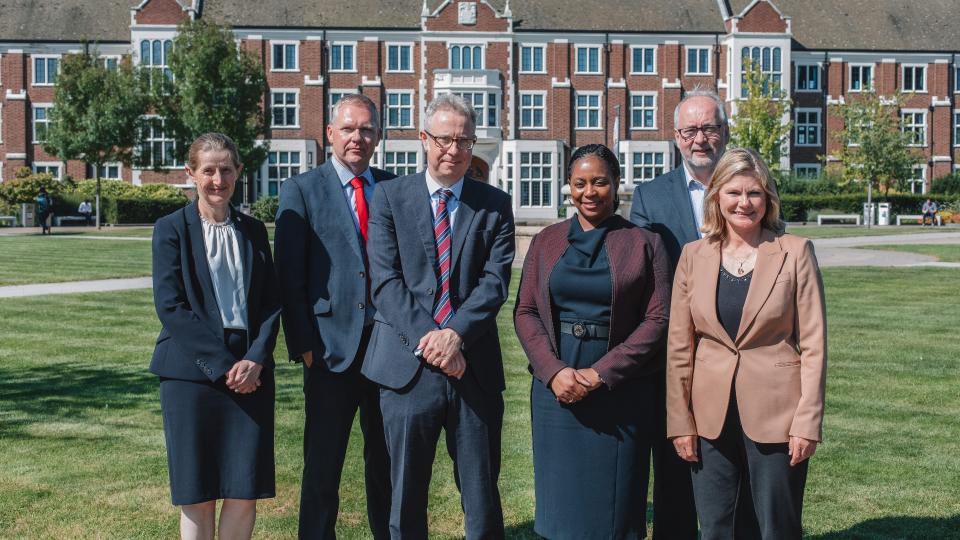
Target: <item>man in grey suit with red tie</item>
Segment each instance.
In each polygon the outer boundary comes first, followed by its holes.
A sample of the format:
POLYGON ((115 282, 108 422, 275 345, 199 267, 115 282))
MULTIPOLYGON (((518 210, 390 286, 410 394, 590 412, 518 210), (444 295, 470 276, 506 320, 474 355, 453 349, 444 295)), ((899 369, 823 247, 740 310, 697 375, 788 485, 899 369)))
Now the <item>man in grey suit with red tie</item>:
POLYGON ((504 528, 498 485, 504 380, 496 317, 507 297, 514 250, 514 225, 509 195, 499 189, 463 176, 471 163, 475 134, 474 110, 461 97, 447 93, 436 98, 426 109, 420 136, 427 155, 427 170, 377 186, 370 216, 370 261, 373 301, 377 308, 373 332, 362 373, 381 385, 380 399, 391 462, 392 495, 390 530, 391 538, 427 539, 427 494, 440 431, 446 431, 446 445, 451 456, 465 514, 466 539, 503 538, 504 528))
POLYGON ((374 104, 365 95, 345 95, 335 106, 326 134, 333 147, 333 157, 318 168, 284 181, 281 189, 275 241, 276 258, 283 303, 282 319, 290 358, 303 362, 305 403, 304 464, 300 503, 299 538, 335 539, 339 485, 350 431, 358 408, 363 435, 368 519, 374 539, 388 538, 390 494, 389 463, 379 405, 379 389, 360 372, 372 328, 375 310, 370 301, 367 245, 369 206, 375 185, 393 178, 392 174, 368 166, 379 138, 378 114, 374 104))

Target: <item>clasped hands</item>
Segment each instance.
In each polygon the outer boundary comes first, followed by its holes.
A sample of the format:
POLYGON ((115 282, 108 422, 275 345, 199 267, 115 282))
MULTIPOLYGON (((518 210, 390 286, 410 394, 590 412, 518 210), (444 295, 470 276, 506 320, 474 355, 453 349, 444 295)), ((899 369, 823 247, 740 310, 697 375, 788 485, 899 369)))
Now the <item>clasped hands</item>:
POLYGON ((586 397, 588 393, 598 388, 603 384, 597 371, 592 368, 575 369, 568 367, 562 369, 551 379, 549 386, 559 402, 566 404, 576 403, 586 397))
POLYGON ((453 330, 448 328, 429 331, 420 340, 416 348, 422 351, 421 359, 428 364, 437 367, 447 376, 459 379, 464 375, 467 365, 461 349, 463 342, 461 337, 453 330))
POLYGON ((259 376, 262 370, 262 366, 250 360, 244 359, 236 362, 226 374, 226 384, 229 389, 239 394, 248 394, 254 392, 261 384, 259 376))

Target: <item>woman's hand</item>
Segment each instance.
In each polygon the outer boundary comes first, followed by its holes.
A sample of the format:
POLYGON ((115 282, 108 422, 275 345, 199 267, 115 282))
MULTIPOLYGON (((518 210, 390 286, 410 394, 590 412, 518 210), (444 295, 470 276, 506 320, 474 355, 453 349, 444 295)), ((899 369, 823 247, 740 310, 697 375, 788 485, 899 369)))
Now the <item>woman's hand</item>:
POLYGON ((789 453, 791 457, 790 466, 794 466, 809 458, 815 453, 818 442, 800 437, 794 436, 790 436, 788 445, 789 453))
POLYGON ((675 448, 680 458, 688 462, 697 462, 699 461, 696 450, 696 435, 676 436, 672 441, 675 448))
POLYGON ((593 391, 600 387, 603 383, 599 374, 594 368, 584 368, 575 370, 576 378, 579 384, 585 387, 589 391, 593 391))
POLYGON ((226 374, 226 384, 229 389, 237 393, 242 394, 253 393, 260 385, 259 376, 262 370, 262 366, 250 360, 243 359, 235 363, 226 374))
POLYGON ((587 388, 578 382, 576 372, 573 368, 566 367, 560 370, 549 382, 549 386, 555 395, 558 401, 565 404, 572 404, 584 398, 588 392, 587 388))

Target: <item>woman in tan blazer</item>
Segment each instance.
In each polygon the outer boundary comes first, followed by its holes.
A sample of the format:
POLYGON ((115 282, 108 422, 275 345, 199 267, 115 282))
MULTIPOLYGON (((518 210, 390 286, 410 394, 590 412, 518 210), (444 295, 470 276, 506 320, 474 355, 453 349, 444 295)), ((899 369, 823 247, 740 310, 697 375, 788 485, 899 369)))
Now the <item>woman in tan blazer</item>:
POLYGON ((779 199, 764 161, 752 150, 733 149, 720 159, 705 198, 703 238, 684 246, 675 275, 668 340, 667 379, 667 432, 681 458, 691 462, 695 497, 703 539, 733 538, 735 534, 779 539, 801 537, 801 508, 808 461, 822 437, 826 360, 826 327, 823 285, 811 241, 784 233, 779 217, 779 199))

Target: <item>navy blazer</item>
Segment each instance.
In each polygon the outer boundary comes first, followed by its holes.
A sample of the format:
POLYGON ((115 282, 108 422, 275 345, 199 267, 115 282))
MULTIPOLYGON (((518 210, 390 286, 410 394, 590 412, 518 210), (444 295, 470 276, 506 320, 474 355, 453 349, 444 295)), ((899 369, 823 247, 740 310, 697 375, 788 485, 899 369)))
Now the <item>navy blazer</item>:
POLYGON ((675 269, 683 246, 700 238, 697 227, 683 164, 649 182, 638 184, 634 192, 630 216, 630 222, 659 234, 669 255, 671 275, 675 269))
MULTIPOLYGON (((399 389, 410 383, 424 364, 413 353, 422 336, 439 327, 431 315, 438 283, 432 207, 424 173, 417 173, 377 186, 370 213, 369 248, 373 302, 377 308, 374 327, 362 372, 370 379, 388 388, 399 389)), ((510 196, 495 187, 467 178, 464 183, 453 228, 451 255, 450 300, 455 313, 447 325, 461 336, 468 367, 486 392, 500 392, 505 388, 496 317, 508 294, 511 267, 515 253, 514 224, 510 196)))
MULTIPOLYGON (((357 353, 368 308, 367 277, 363 257, 363 248, 354 220, 353 213, 343 193, 343 186, 332 163, 329 159, 320 167, 288 179, 282 184, 276 222, 275 247, 283 310, 282 318, 287 348, 291 359, 311 350, 315 362, 321 360, 328 370, 339 373, 349 368, 357 353)), ((371 168, 376 184, 394 178, 392 173, 371 168)))
MULTIPOLYGON (((219 380, 237 361, 224 344, 224 332, 220 310, 215 297, 204 244, 203 231, 196 201, 156 221, 153 236, 153 286, 155 306, 162 325, 149 370, 158 376, 186 380, 219 380)), ((266 369, 273 369, 273 353, 278 329, 280 306, 272 257, 266 229, 262 222, 231 209, 231 216, 236 225, 244 267, 247 304, 248 348, 244 358, 260 364, 266 369)))

